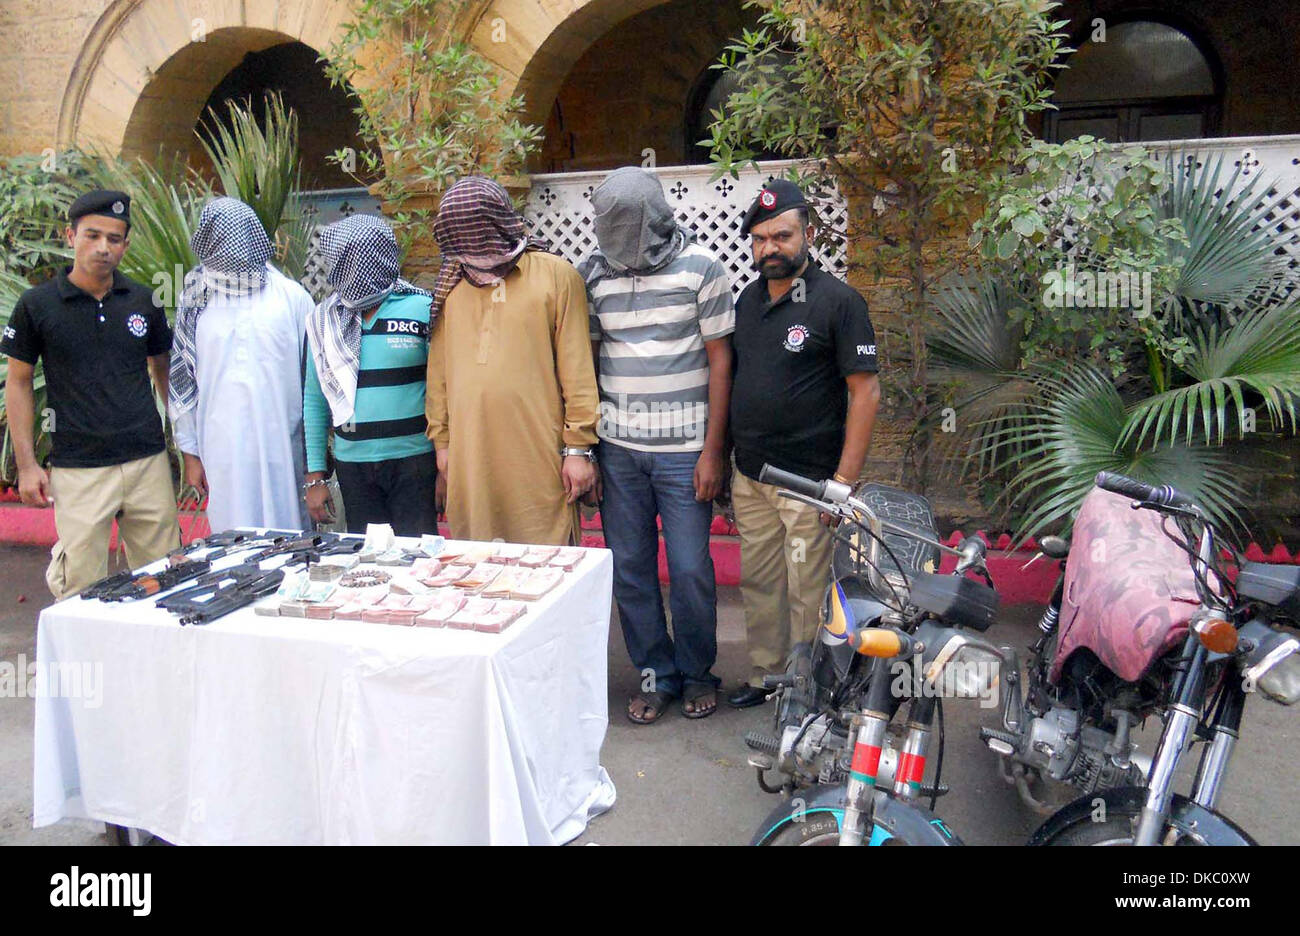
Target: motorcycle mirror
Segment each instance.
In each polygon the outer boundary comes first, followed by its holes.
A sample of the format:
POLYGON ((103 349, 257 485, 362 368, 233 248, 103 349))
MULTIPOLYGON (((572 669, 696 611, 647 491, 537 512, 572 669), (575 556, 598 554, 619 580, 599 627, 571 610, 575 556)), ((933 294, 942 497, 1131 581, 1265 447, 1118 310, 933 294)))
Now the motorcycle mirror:
POLYGON ((1039 540, 1039 546, 1042 552, 1050 558, 1055 559, 1063 559, 1067 557, 1069 552, 1069 542, 1060 536, 1045 536, 1039 540))

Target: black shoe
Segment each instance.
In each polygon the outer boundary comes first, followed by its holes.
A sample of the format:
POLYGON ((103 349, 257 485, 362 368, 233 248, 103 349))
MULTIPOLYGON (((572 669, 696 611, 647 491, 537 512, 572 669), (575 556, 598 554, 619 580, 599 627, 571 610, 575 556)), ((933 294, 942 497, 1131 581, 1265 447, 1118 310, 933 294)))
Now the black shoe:
POLYGON ((769 692, 764 689, 745 684, 729 695, 727 700, 730 705, 737 708, 743 708, 755 706, 764 702, 769 692))

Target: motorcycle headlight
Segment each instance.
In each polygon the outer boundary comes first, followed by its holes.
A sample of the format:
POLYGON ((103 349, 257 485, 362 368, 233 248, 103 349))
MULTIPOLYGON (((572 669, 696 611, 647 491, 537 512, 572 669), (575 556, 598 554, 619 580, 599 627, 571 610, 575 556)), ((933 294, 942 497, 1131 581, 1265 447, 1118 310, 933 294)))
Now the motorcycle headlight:
POLYGON ((1241 628, 1240 635, 1252 644, 1254 648, 1244 653, 1240 663, 1247 686, 1253 686, 1268 698, 1289 706, 1300 700, 1300 641, 1285 633, 1273 630, 1260 621, 1254 619, 1241 628))
POLYGON ((1269 698, 1286 705, 1292 705, 1300 700, 1300 656, 1292 652, 1262 674, 1255 683, 1260 692, 1269 698))
POLYGON ((922 657, 925 683, 938 695, 945 698, 977 698, 991 705, 996 703, 996 695, 1003 657, 998 649, 976 637, 951 628, 927 629, 924 625, 916 635, 926 643, 922 657))

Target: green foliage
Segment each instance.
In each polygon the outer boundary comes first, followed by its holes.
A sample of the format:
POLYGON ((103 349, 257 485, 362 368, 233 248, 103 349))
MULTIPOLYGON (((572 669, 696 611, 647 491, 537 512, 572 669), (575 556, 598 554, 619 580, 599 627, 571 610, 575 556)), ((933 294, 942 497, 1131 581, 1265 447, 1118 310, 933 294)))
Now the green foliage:
MULTIPOLYGON (((927 293, 959 260, 952 250, 936 251, 932 241, 951 230, 984 191, 991 174, 1015 160, 1031 138, 1025 118, 1049 107, 1047 77, 1062 49, 1064 23, 1050 19, 1059 4, 1034 0, 821 0, 772 0, 758 22, 728 46, 719 65, 738 88, 715 113, 707 141, 717 177, 753 163, 761 151, 811 162, 802 177, 823 189, 833 180, 849 199, 865 199, 871 208, 854 215, 851 238, 869 248, 849 252, 854 265, 862 255, 872 276, 904 278, 903 309, 909 328, 910 385, 892 388, 908 396, 918 424, 925 412, 927 293)), ((916 471, 924 484, 924 464, 916 471)))
MULTIPOLYGON (((72 152, 50 162, 33 158, 8 161, 6 168, 17 167, 0 182, 0 244, 6 252, 0 258, 0 328, 6 323, 21 292, 31 283, 47 277, 72 257, 63 237, 68 207, 77 195, 91 188, 119 189, 132 194, 129 246, 118 269, 125 275, 154 288, 154 296, 173 320, 185 273, 197 263, 188 243, 204 204, 215 195, 212 184, 188 168, 179 157, 152 163, 90 152, 72 152)), ((277 263, 286 275, 299 280, 305 265, 313 222, 303 211, 296 189, 299 157, 297 116, 276 97, 267 101, 259 124, 251 104, 229 103, 226 124, 209 112, 207 138, 200 137, 213 163, 222 192, 250 204, 273 237, 277 250, 277 263)), ((48 456, 50 437, 39 424, 39 414, 44 405, 44 376, 39 364, 35 375, 37 430, 35 437, 38 461, 48 456)), ((0 482, 15 483, 15 472, 11 438, 6 424, 0 446, 0 482)), ((7 375, 6 363, 0 363, 0 384, 7 375)), ((5 421, 5 407, 0 397, 0 425, 5 421)))
POLYGON ((1097 470, 1108 469, 1185 489, 1224 522, 1239 521, 1245 491, 1230 472, 1225 442, 1299 432, 1300 368, 1300 281, 1282 265, 1277 229, 1260 221, 1279 209, 1271 182, 1225 175, 1220 159, 1202 165, 1179 154, 1168 157, 1157 176, 1150 160, 1128 147, 1108 154, 1090 140, 1071 147, 1037 147, 1046 158, 1007 181, 1007 192, 991 202, 976 237, 987 260, 984 272, 935 297, 939 325, 929 342, 936 365, 931 404, 956 408, 967 469, 1003 480, 1001 503, 1016 514, 1020 538, 1067 524, 1097 470), (1149 308, 1053 308, 1035 288, 1063 267, 1072 271, 1065 281, 1077 285, 1085 272, 1150 272, 1154 286, 1149 308), (1123 186, 1123 172, 1135 165, 1138 184, 1123 186), (1019 239, 1010 252, 997 247, 1007 235, 1019 239), (1023 234, 1013 225, 1017 217, 1030 217, 1023 234), (1070 200, 1066 206, 1045 203, 1057 195, 1070 200))
POLYGON ((285 106, 280 94, 268 94, 263 103, 262 118, 258 120, 252 102, 227 101, 227 115, 223 121, 210 112, 207 126, 198 135, 216 171, 218 184, 225 194, 237 198, 252 207, 275 245, 278 265, 287 276, 298 280, 304 272, 314 223, 305 212, 299 195, 301 178, 298 117, 293 110, 285 106))
POLYGON ((209 120, 198 134, 204 149, 214 167, 219 185, 225 194, 238 199, 252 207, 268 234, 273 236, 278 229, 292 195, 299 187, 300 167, 297 114, 286 108, 279 94, 271 94, 264 99, 263 119, 258 121, 251 102, 226 101, 227 113, 224 120, 209 111, 209 120))
POLYGON ((1033 143, 1017 160, 1002 189, 973 227, 970 242, 979 249, 982 259, 1016 290, 1019 300, 1009 307, 1010 320, 1024 330, 1023 355, 1028 362, 1045 358, 1096 359, 1103 354, 1116 377, 1124 371, 1126 357, 1137 347, 1153 345, 1177 360, 1184 352, 1186 343, 1165 333, 1163 318, 1149 300, 1140 306, 1096 304, 1096 285, 1113 283, 1117 273, 1127 285, 1150 283, 1151 294, 1166 299, 1177 282, 1185 256, 1170 247, 1188 242, 1178 214, 1161 212, 1173 175, 1167 163, 1139 146, 1115 147, 1086 136, 1061 144, 1033 143))
POLYGON ((1040 369, 1033 374, 1038 393, 1027 399, 1028 419, 989 440, 988 445, 1001 445, 1012 435, 1018 451, 1003 463, 1013 472, 1002 500, 1020 511, 1022 518, 1017 535, 1021 539, 1043 532, 1067 531, 1082 500, 1090 490, 1097 471, 1114 471, 1154 484, 1171 484, 1194 498, 1221 524, 1240 524, 1237 510, 1246 492, 1237 479, 1233 464, 1223 452, 1204 446, 1142 447, 1124 439, 1134 416, 1106 372, 1087 363, 1069 366, 1062 372, 1040 369))
POLYGON ((501 98, 499 71, 452 32, 468 5, 466 0, 360 0, 339 38, 322 59, 332 85, 349 90, 356 97, 360 137, 373 148, 360 154, 341 149, 330 158, 394 207, 393 220, 403 241, 408 244, 414 227, 428 222, 432 209, 408 204, 416 195, 439 193, 461 176, 476 173, 498 177, 518 173, 544 136, 541 129, 518 119, 524 103, 521 97, 501 98))
POLYGON ((84 172, 79 155, 74 152, 60 153, 48 152, 38 156, 21 156, 0 160, 0 270, 7 270, 33 282, 44 281, 69 260, 71 254, 64 237, 68 208, 83 188, 84 172))

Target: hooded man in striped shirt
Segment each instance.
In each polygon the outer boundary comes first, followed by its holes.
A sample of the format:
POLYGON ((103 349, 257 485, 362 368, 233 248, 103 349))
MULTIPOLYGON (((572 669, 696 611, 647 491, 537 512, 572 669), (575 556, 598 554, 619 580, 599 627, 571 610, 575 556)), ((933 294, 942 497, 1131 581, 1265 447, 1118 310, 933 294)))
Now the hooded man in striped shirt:
POLYGON ((604 496, 601 512, 606 542, 614 555, 614 590, 629 656, 642 675, 641 690, 630 699, 626 715, 640 725, 656 721, 675 697, 683 696, 683 713, 690 718, 706 717, 716 709, 716 590, 709 541, 713 501, 723 486, 732 354, 729 341, 735 319, 728 274, 720 261, 677 222, 656 176, 636 167, 616 169, 592 194, 598 250, 579 265, 588 289, 601 410, 597 431, 604 496), (674 636, 669 636, 659 584, 656 515, 661 520, 671 583, 669 598, 674 636))

